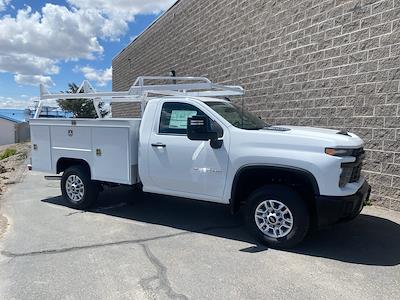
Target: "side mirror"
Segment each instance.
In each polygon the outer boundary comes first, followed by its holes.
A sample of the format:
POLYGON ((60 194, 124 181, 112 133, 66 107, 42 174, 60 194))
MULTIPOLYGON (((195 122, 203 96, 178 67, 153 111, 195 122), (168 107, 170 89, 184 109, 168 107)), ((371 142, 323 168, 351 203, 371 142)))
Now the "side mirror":
POLYGON ((218 137, 217 132, 212 130, 209 118, 206 116, 193 116, 187 119, 187 135, 190 140, 198 140, 203 141, 214 140, 218 139, 218 137))
POLYGON ((222 146, 223 141, 218 139, 218 134, 217 130, 213 129, 210 123, 210 119, 206 116, 195 116, 188 118, 187 129, 187 135, 190 140, 195 140, 206 141, 210 140, 210 146, 215 149, 223 147, 222 146))

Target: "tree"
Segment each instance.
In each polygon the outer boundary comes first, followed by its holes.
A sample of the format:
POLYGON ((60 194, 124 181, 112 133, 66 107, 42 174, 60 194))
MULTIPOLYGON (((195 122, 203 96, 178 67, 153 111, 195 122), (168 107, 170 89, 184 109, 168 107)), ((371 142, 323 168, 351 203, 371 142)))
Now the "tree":
MULTIPOLYGON (((89 99, 78 99, 68 100, 60 99, 56 101, 60 107, 63 111, 72 113, 74 118, 98 118, 94 105, 93 100, 89 99)), ((79 88, 75 83, 68 83, 68 89, 65 93, 76 93, 79 88)), ((108 114, 108 110, 104 106, 104 102, 99 102, 99 107, 100 113, 102 117, 106 116, 108 114)))

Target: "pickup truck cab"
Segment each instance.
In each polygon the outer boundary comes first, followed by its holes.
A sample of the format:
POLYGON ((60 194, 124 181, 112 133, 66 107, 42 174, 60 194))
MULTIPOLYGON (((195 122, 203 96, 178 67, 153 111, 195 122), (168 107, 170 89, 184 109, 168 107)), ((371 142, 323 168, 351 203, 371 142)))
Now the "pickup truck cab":
MULTIPOLYGON (((272 126, 228 100, 217 97, 243 92, 240 88, 219 86, 207 81, 210 87, 223 90, 213 93, 209 91, 198 92, 196 86, 167 85, 163 87, 178 92, 168 93, 140 84, 140 89, 164 94, 142 100, 142 117, 137 119, 48 119, 38 118, 31 120, 31 127, 33 148, 32 157, 33 169, 61 174, 61 188, 64 198, 75 208, 84 209, 95 202, 102 185, 113 184, 140 185, 144 192, 148 192, 227 204, 233 213, 243 209, 248 228, 260 241, 273 247, 282 248, 292 247, 302 241, 311 228, 316 228, 343 220, 355 218, 361 211, 370 194, 370 187, 361 174, 361 167, 364 156, 363 141, 354 134, 337 130, 291 126, 272 126), (191 88, 197 92, 188 92, 191 88)), ((42 91, 42 99, 61 97, 42 91)), ((93 93, 79 93, 79 97, 94 98, 93 93)), ((134 88, 127 93, 132 96, 134 88)), ((141 77, 138 82, 148 78, 141 77)), ((111 93, 103 96, 115 96, 111 93)))

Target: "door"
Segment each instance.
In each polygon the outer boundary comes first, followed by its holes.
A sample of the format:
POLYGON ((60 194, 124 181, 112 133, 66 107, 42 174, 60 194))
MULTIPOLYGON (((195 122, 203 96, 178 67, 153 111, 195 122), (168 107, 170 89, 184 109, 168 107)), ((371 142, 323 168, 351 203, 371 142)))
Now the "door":
POLYGON ((129 144, 129 128, 121 128, 115 127, 111 128, 101 127, 93 127, 92 132, 93 155, 92 178, 98 180, 120 183, 129 184, 131 183, 130 173, 129 144))
POLYGON ((187 119, 192 116, 197 115, 206 115, 202 110, 192 104, 180 102, 163 102, 161 109, 161 113, 154 128, 150 138, 148 150, 148 156, 149 176, 156 188, 167 194, 192 198, 209 199, 215 201, 220 201, 224 191, 228 162, 228 153, 227 148, 229 144, 226 133, 224 138, 226 139, 220 149, 213 149, 210 145, 209 141, 192 141, 188 139, 186 134, 187 128, 187 119))
POLYGON ((31 130, 32 152, 32 166, 33 170, 39 171, 50 172, 52 169, 51 159, 50 132, 49 126, 35 125, 31 125, 31 130))

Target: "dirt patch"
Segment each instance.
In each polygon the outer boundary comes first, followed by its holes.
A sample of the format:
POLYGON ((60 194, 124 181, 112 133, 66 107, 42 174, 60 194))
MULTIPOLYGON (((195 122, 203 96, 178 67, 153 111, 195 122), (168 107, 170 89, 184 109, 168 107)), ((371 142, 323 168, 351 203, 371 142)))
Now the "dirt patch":
POLYGON ((8 221, 6 217, 0 214, 0 238, 2 237, 6 230, 8 223, 8 221))
POLYGON ((19 144, 6 145, 0 146, 0 154, 8 148, 15 149, 16 153, 10 157, 0 160, 0 239, 6 230, 8 222, 7 218, 1 214, 1 197, 6 191, 8 185, 21 181, 23 175, 26 170, 26 165, 27 159, 30 154, 30 143, 23 143, 19 144))
POLYGON ((0 154, 8 148, 15 149, 16 153, 13 155, 0 161, 0 196, 5 193, 7 185, 12 184, 19 181, 22 175, 26 169, 26 163, 28 156, 30 152, 30 144, 26 143, 17 144, 7 145, 0 146, 0 154))

